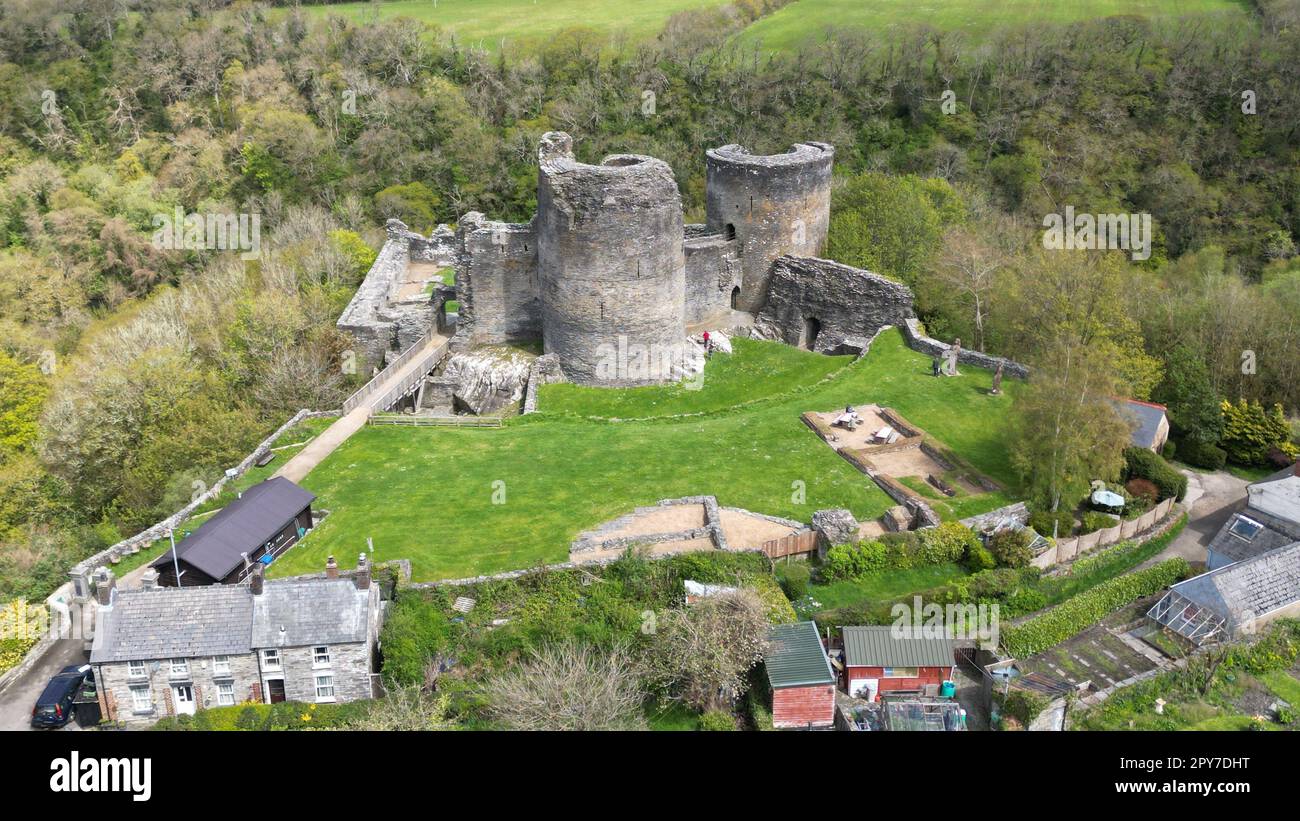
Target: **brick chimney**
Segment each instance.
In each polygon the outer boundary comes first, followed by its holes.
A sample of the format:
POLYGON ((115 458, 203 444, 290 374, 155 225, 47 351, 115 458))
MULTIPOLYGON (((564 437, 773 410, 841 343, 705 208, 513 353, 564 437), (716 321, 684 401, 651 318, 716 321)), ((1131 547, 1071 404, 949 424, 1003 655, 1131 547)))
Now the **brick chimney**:
POLYGON ((260 562, 256 562, 253 567, 249 577, 250 583, 250 590, 253 596, 257 596, 262 594, 264 589, 264 578, 263 571, 264 565, 260 562))
POLYGON ((334 556, 332 554, 327 558, 325 574, 327 579, 339 579, 339 571, 337 563, 334 556))
POLYGON ((148 568, 141 577, 141 590, 155 590, 159 588, 158 582, 159 572, 152 568, 148 568))
POLYGON ((359 555, 357 569, 353 577, 355 586, 360 590, 366 590, 370 587, 371 581, 371 571, 367 556, 364 552, 359 555))

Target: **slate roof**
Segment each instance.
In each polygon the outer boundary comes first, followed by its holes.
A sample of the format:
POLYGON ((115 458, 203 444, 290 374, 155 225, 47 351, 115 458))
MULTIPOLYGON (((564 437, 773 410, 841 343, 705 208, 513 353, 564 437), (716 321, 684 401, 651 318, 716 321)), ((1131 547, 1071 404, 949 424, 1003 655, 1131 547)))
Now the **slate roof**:
POLYGON ((161 588, 153 590, 115 591, 112 608, 100 608, 91 656, 92 663, 147 659, 188 658, 217 655, 236 655, 248 653, 252 612, 251 592, 244 586, 206 586, 190 588, 161 588))
POLYGON ((1184 598, 1216 613, 1235 627, 1240 625, 1244 613, 1259 617, 1300 600, 1300 541, 1245 561, 1220 568, 1172 586, 1171 590, 1184 598))
POLYGON ((285 647, 362 642, 367 638, 369 591, 357 589, 350 579, 313 579, 309 580, 287 580, 265 584, 263 595, 253 597, 253 613, 251 639, 253 647, 285 647))
POLYGON ((366 642, 371 590, 358 590, 351 578, 265 581, 262 595, 254 596, 248 585, 209 585, 200 587, 115 591, 112 606, 99 608, 91 661, 95 663, 244 654, 261 647, 289 647, 366 642))
POLYGON ((959 643, 954 639, 945 637, 894 635, 894 628, 890 626, 842 626, 845 650, 845 666, 888 667, 950 667, 955 665, 954 652, 959 643))
MULTIPOLYGON (((216 513, 177 546, 177 558, 215 579, 223 579, 242 564, 242 553, 251 553, 269 541, 315 499, 314 495, 284 477, 274 477, 243 491, 240 497, 216 513)), ((170 551, 152 563, 153 567, 171 566, 172 557, 170 551)))
POLYGON ((1117 402, 1121 415, 1136 423, 1137 427, 1131 434, 1131 441, 1134 446, 1145 448, 1150 448, 1155 444, 1158 434, 1160 421, 1165 418, 1166 408, 1161 405, 1130 399, 1125 399, 1117 402))
POLYGON ((1249 509, 1231 515, 1208 545, 1207 549, 1236 563, 1247 560, 1295 542, 1300 536, 1287 533, 1281 528, 1286 525, 1258 512, 1249 509), (1243 528, 1238 525, 1249 525, 1241 519, 1246 519, 1261 526, 1253 536, 1248 539, 1234 533, 1234 529, 1240 532, 1243 528))
POLYGON ((816 624, 812 621, 773 625, 769 632, 769 647, 765 661, 769 682, 774 689, 800 686, 827 685, 835 683, 836 679, 822 645, 816 624))

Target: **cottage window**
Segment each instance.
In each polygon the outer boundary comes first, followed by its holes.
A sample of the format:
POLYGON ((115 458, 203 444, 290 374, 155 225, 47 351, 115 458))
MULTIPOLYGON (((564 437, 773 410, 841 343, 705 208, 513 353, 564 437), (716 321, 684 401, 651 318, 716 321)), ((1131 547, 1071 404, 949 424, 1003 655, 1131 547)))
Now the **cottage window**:
POLYGON ((319 702, 330 702, 335 701, 335 697, 334 680, 332 674, 315 675, 316 700, 319 702))
POLYGON ((145 663, 142 661, 128 661, 128 674, 129 678, 144 678, 147 674, 145 663))
POLYGON ((231 672, 229 656, 215 656, 212 660, 212 667, 213 675, 229 675, 231 672))
POLYGON ((261 651, 262 653, 262 661, 264 670, 281 670, 281 661, 278 649, 265 649, 261 651))
POLYGON ((233 683, 218 683, 218 705, 227 706, 235 704, 234 687, 233 683))
POLYGON ((883 674, 885 678, 916 678, 918 675, 918 668, 914 667, 885 667, 883 674))
POLYGON ((328 646, 318 646, 313 648, 313 667, 326 667, 331 665, 331 658, 328 646))
POLYGON ((147 686, 139 685, 129 687, 132 703, 132 708, 135 713, 143 713, 152 712, 153 708, 150 688, 147 686))
POLYGON ((174 677, 180 677, 189 675, 188 659, 170 659, 170 674, 174 677))

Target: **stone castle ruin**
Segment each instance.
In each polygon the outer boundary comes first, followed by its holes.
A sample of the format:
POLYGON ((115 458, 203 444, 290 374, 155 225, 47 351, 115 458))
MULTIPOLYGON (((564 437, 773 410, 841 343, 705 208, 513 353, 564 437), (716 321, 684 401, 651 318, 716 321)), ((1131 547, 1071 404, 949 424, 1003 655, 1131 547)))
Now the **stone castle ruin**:
POLYGON ((597 166, 576 161, 570 135, 551 131, 540 140, 536 215, 527 223, 497 222, 476 211, 462 217, 454 234, 444 226, 425 238, 390 220, 388 239, 370 274, 337 324, 358 341, 358 359, 377 369, 432 329, 452 335, 449 360, 420 393, 416 408, 487 412, 521 399, 531 374, 588 385, 624 387, 677 381, 703 367, 702 332, 741 333, 829 353, 860 351, 883 325, 901 326, 914 316, 910 289, 875 274, 823 259, 829 224, 833 146, 820 142, 800 143, 780 154, 756 155, 735 144, 707 151, 706 223, 685 225, 680 191, 669 165, 652 157, 629 154, 608 156, 597 166), (440 267, 455 267, 455 284, 428 283, 428 275, 440 267), (445 311, 450 299, 460 302, 456 315, 445 311), (540 368, 531 361, 540 342, 540 368))

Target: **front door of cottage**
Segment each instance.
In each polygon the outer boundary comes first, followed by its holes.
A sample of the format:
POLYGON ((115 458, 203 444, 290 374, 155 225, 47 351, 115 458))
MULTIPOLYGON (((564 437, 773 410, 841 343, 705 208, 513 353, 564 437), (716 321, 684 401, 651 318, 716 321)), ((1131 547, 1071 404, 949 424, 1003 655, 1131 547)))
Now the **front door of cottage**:
POLYGON ((286 699, 284 679, 271 679, 267 681, 269 702, 274 704, 286 701, 286 699))
POLYGON ((174 708, 177 715, 193 715, 196 711, 196 702, 192 685, 174 685, 172 691, 174 708))

